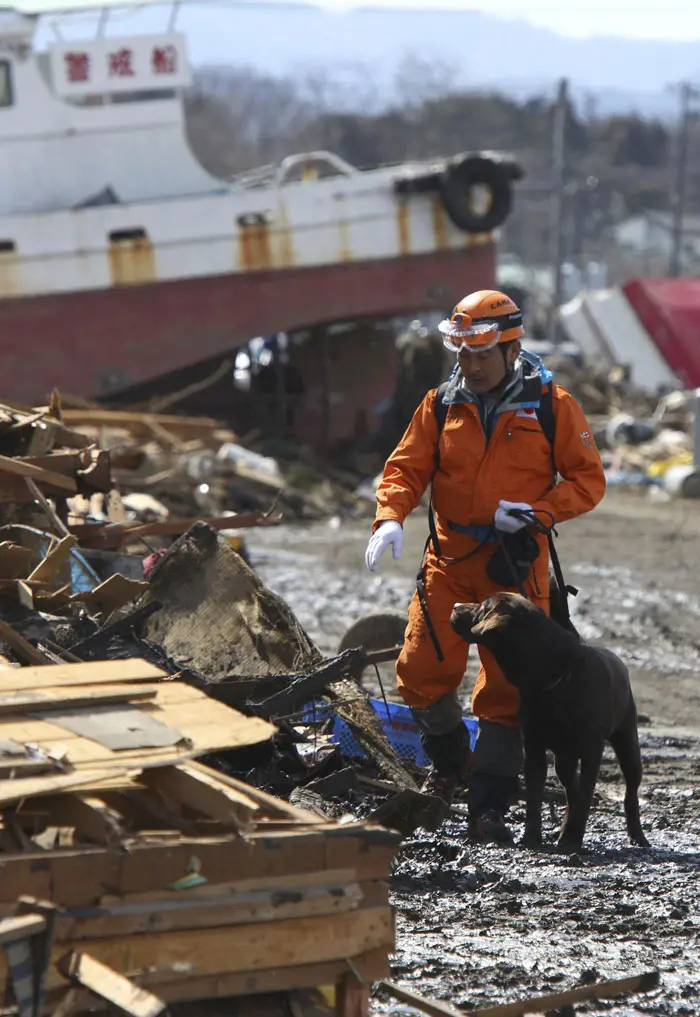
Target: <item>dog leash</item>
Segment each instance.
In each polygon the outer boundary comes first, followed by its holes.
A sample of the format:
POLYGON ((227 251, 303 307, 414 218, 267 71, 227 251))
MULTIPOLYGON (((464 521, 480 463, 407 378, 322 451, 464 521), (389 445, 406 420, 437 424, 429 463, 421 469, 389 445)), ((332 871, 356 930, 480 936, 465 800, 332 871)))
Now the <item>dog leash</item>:
MULTIPOLYGON (((538 533, 547 537, 550 559, 553 569, 555 580, 560 596, 560 600, 567 624, 573 628, 568 603, 568 596, 578 596, 578 589, 566 583, 554 540, 558 534, 556 530, 554 517, 547 509, 535 510, 511 509, 508 514, 524 522, 538 533), (548 516, 552 520, 549 525, 538 518, 538 513, 548 516)), ((513 563, 501 535, 496 531, 499 542, 516 584, 519 593, 528 600, 523 584, 519 580, 513 563)))

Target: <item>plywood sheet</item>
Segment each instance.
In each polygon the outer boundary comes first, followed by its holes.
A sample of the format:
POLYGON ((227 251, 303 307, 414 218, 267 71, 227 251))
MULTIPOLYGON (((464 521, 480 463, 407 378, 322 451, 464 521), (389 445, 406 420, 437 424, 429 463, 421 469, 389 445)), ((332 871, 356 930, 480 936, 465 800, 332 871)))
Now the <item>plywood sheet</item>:
MULTIPOLYGON (((0 739, 10 740, 21 745, 32 743, 48 756, 60 745, 62 759, 79 774, 75 784, 80 785, 80 772, 90 782, 147 768, 173 764, 212 752, 256 744, 268 740, 276 730, 272 725, 258 718, 249 718, 182 682, 165 682, 148 688, 155 691, 155 698, 139 704, 137 708, 142 716, 153 718, 182 735, 182 740, 179 744, 160 747, 112 749, 56 723, 48 713, 43 720, 23 713, 0 718, 0 739)), ((54 793, 63 786, 50 783, 61 779, 53 776, 0 781, 0 804, 31 795, 54 793)), ((64 780, 76 775, 68 774, 64 780)))

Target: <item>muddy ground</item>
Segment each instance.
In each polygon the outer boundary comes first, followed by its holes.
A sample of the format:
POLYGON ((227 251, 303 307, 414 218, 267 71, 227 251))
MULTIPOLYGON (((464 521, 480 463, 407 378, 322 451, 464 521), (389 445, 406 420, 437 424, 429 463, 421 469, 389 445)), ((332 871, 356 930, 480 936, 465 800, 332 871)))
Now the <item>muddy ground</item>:
MULTIPOLYGON (((403 845, 391 884, 399 931, 393 977, 402 984, 465 1009, 560 989, 594 978, 613 978, 652 969, 661 971, 662 988, 649 995, 579 1006, 577 1012, 593 1015, 700 1015, 700 506, 696 503, 654 503, 642 495, 611 493, 596 513, 561 527, 559 547, 567 578, 582 591, 574 604, 575 620, 584 637, 615 649, 629 665, 640 713, 645 775, 642 791, 642 820, 653 847, 648 852, 628 847, 622 813, 622 783, 613 757, 607 755, 584 848, 577 856, 562 856, 549 847, 541 852, 466 844, 465 822, 457 815, 435 835, 417 835, 403 845)), ((383 560, 379 574, 371 577, 362 566, 368 523, 335 523, 254 533, 249 542, 254 564, 268 584, 285 598, 322 649, 332 653, 349 624, 365 612, 383 608, 406 609, 425 535, 425 518, 417 515, 408 522, 403 561, 383 560)), ((562 811, 550 804, 546 823, 551 843, 562 811)), ((377 1010, 409 1014, 409 1008, 378 999, 377 1010)), ((516 834, 522 832, 522 806, 510 814, 516 834)), ((474 668, 470 667, 464 689, 466 707, 474 668)))

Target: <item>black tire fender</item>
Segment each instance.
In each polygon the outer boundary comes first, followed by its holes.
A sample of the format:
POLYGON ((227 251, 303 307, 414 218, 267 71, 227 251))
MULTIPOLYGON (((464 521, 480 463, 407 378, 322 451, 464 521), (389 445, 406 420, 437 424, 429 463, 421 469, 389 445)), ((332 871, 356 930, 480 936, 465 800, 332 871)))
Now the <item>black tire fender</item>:
POLYGON ((463 231, 470 234, 488 233, 496 229, 504 223, 512 209, 512 184, 517 175, 512 164, 481 155, 473 155, 454 160, 444 169, 439 182, 439 192, 444 208, 453 224, 463 231), (471 191, 476 186, 488 188, 491 199, 486 211, 480 212, 472 208, 471 191))

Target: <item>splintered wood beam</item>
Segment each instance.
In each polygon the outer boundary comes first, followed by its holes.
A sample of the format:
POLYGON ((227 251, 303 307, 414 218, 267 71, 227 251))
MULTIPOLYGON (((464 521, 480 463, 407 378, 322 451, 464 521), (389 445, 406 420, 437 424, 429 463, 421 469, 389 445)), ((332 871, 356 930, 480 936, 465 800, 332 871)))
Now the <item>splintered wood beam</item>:
POLYGON ((0 922, 0 945, 6 944, 45 932, 47 924, 46 919, 40 915, 28 914, 6 918, 0 922))
POLYGON ((66 525, 48 500, 31 477, 24 477, 25 483, 33 499, 41 504, 56 530, 64 536, 69 536, 70 532, 66 525))
POLYGON ((54 824, 64 827, 74 827, 77 835, 94 842, 107 846, 119 844, 124 834, 123 818, 100 798, 88 795, 73 794, 64 796, 58 801, 50 814, 50 821, 48 825, 54 824))
POLYGON ((217 781, 236 791, 243 793, 260 807, 266 816, 272 816, 286 818, 297 823, 307 823, 318 824, 322 821, 315 814, 287 802, 235 778, 227 774, 214 771, 197 761, 191 761, 186 766, 187 770, 194 773, 202 773, 208 776, 215 776, 217 781))
MULTIPOLYGON (((157 682, 166 677, 167 673, 139 658, 131 659, 68 663, 42 668, 38 670, 32 667, 0 671, 0 694, 14 691, 36 689, 53 689, 83 686, 112 685, 122 685, 126 683, 157 682)), ((0 639, 11 645, 9 636, 14 637, 18 635, 13 629, 5 637, 4 623, 0 621, 0 639)))
POLYGON ((206 929, 219 928, 226 930, 234 926, 346 914, 370 903, 387 904, 385 887, 377 890, 373 884, 367 887, 368 895, 357 882, 346 886, 308 887, 286 893, 266 892, 224 896, 195 897, 189 898, 190 891, 175 893, 180 898, 136 903, 128 902, 96 909, 97 914, 85 917, 85 908, 77 919, 68 911, 58 920, 55 931, 56 940, 75 943, 108 937, 125 937, 143 934, 181 932, 187 933, 199 928, 206 929))
POLYGON ((0 471, 31 479, 37 482, 42 482, 52 487, 57 488, 73 493, 77 491, 76 481, 61 474, 20 460, 0 455, 0 471))
POLYGON ((260 810, 260 806, 250 797, 243 792, 225 785, 217 780, 215 776, 192 769, 186 765, 150 769, 142 774, 141 780, 152 790, 158 791, 190 808, 237 830, 244 831, 252 829, 254 817, 260 810))
POLYGON ((68 977, 77 982, 131 1017, 157 1017, 166 1008, 166 1003, 154 994, 136 986, 128 979, 86 953, 73 953, 68 961, 67 970, 68 977))
POLYGON ((53 580, 69 557, 72 551, 78 544, 77 537, 69 534, 61 539, 48 553, 30 574, 27 580, 38 582, 49 582, 53 580))
POLYGON ((24 714, 33 712, 64 711, 83 708, 141 702, 156 699, 157 689, 152 686, 115 685, 102 685, 95 688, 87 687, 56 689, 52 693, 47 690, 40 689, 6 692, 0 697, 0 717, 19 713, 24 714))
POLYGON ((611 998, 628 994, 651 991, 659 986, 659 971, 653 971, 626 978, 587 985, 562 992, 529 998, 515 1002, 480 1008, 469 1011, 461 1011, 448 1004, 429 999, 387 981, 380 982, 379 987, 396 999, 412 1006, 433 1017, 521 1017, 528 1014, 557 1011, 579 1002, 611 998))
POLYGON ((46 665, 52 663, 50 659, 37 649, 22 636, 17 632, 5 621, 0 619, 0 640, 10 647, 23 663, 34 665, 46 665))

